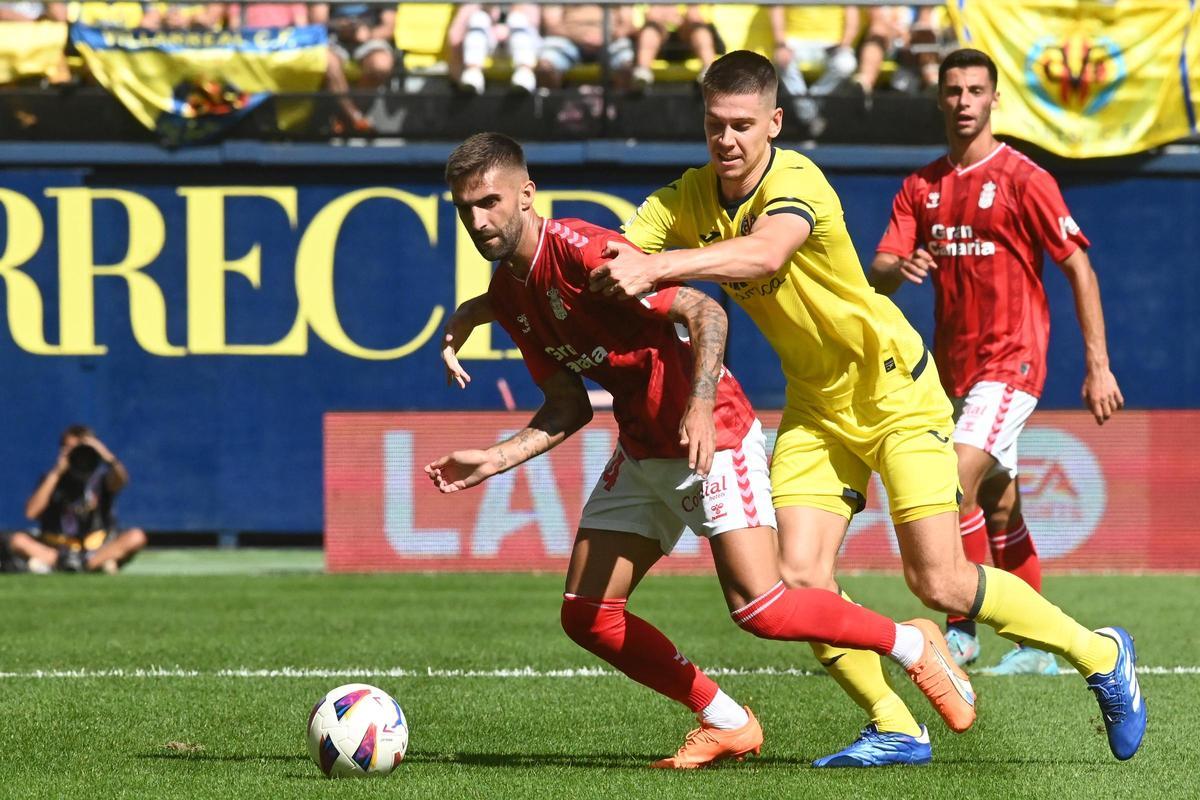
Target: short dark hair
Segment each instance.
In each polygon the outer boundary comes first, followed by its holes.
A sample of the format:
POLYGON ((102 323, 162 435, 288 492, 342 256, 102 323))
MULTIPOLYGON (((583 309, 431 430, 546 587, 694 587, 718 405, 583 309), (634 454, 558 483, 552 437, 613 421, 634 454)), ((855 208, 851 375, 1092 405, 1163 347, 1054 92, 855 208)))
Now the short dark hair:
POLYGON ((963 48, 950 53, 942 62, 939 67, 938 82, 939 91, 943 87, 946 73, 951 69, 973 67, 985 67, 994 88, 998 86, 998 74, 996 65, 992 58, 980 50, 968 48, 963 48))
POLYGON ((702 89, 705 97, 713 96, 755 94, 757 95, 768 94, 773 105, 776 99, 778 86, 778 75, 776 69, 770 60, 759 54, 746 50, 736 50, 725 54, 710 65, 702 80, 702 89))
POLYGON ((445 179, 448 185, 468 176, 480 175, 497 168, 513 168, 527 170, 523 149, 515 140, 503 134, 492 132, 486 132, 473 135, 460 144, 451 154, 445 167, 445 179))
POLYGON ((60 446, 65 445, 68 438, 83 438, 95 435, 92 428, 86 425, 77 423, 69 426, 64 430, 60 437, 60 446))

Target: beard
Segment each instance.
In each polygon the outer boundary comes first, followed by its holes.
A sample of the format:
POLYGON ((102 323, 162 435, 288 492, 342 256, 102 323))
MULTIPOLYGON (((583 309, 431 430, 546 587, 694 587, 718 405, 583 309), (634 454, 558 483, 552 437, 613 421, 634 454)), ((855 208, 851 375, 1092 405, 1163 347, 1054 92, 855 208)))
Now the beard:
POLYGON ((514 215, 512 219, 501 229, 497 232, 495 240, 485 243, 476 241, 477 250, 486 260, 494 262, 507 260, 513 255, 520 241, 521 226, 522 222, 520 215, 514 215))

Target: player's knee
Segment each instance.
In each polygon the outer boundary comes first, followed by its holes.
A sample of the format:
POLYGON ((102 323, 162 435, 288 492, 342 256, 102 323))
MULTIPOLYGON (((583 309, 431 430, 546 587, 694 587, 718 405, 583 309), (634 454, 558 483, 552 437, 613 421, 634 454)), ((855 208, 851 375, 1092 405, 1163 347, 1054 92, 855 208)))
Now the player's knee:
POLYGON ((560 620, 563 630, 570 639, 585 649, 595 652, 610 646, 615 642, 619 646, 620 633, 619 629, 623 627, 624 614, 623 601, 619 603, 611 602, 607 603, 598 598, 587 598, 574 595, 566 595, 560 610, 560 620))
MULTIPOLYGON (((912 592, 927 608, 946 613, 961 613, 970 603, 969 598, 964 606, 964 585, 957 570, 915 570, 905 569, 906 582, 912 592)), ((973 572, 974 567, 964 560, 964 567, 973 572)))
POLYGON ((142 529, 138 528, 133 528, 124 532, 123 536, 131 552, 137 552, 144 548, 148 543, 148 537, 142 529))
POLYGON ((816 563, 814 559, 803 563, 791 563, 783 562, 780 566, 781 577, 788 588, 813 588, 837 591, 837 584, 832 572, 823 565, 816 563))

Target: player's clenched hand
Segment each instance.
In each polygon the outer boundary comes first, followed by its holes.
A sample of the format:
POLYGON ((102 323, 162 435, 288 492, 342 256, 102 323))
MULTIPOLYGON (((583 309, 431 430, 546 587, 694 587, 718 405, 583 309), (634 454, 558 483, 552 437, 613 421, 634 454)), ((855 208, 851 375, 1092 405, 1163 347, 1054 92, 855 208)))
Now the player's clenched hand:
POLYGON ((425 466, 425 472, 441 493, 450 493, 463 490, 479 484, 499 471, 488 451, 473 449, 456 451, 425 466))
POLYGON ((688 467, 703 477, 707 477, 711 469, 715 451, 716 435, 712 405, 689 403, 680 424, 680 444, 688 447, 688 467))
POLYGON ((604 257, 611 260, 591 271, 589 278, 590 290, 598 292, 602 292, 606 295, 631 298, 652 290, 654 283, 653 264, 652 257, 625 243, 609 241, 603 253, 604 257))
POLYGON ((937 263, 925 249, 918 248, 907 258, 899 259, 899 270, 905 279, 916 284, 921 284, 931 271, 937 268, 937 263))
POLYGON ((1101 425, 1124 406, 1124 400, 1114 375, 1109 368, 1088 369, 1084 380, 1082 395, 1084 404, 1093 415, 1097 423, 1101 425))

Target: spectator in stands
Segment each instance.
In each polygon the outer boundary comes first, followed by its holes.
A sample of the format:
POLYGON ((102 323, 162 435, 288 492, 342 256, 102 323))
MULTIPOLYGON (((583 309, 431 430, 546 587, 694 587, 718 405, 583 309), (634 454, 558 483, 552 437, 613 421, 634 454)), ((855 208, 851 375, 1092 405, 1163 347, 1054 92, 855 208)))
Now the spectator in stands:
POLYGON ((935 23, 934 8, 926 6, 916 10, 907 6, 881 6, 870 9, 868 27, 859 54, 859 70, 853 80, 868 98, 876 89, 884 61, 890 59, 896 61, 898 66, 890 84, 894 90, 909 92, 937 87, 939 57, 937 45, 941 35, 935 23))
POLYGON ((140 26, 152 30, 216 30, 222 27, 225 15, 225 5, 219 3, 197 4, 180 4, 153 3, 147 4, 140 26))
MULTIPOLYGON (((335 2, 313 5, 310 18, 313 24, 328 24, 332 36, 330 47, 339 60, 343 75, 348 76, 356 71, 359 77, 354 82, 357 88, 373 90, 382 87, 391 79, 396 65, 396 56, 393 44, 395 29, 395 9, 367 4, 335 2)), ((347 92, 350 84, 347 80, 344 86, 331 83, 330 87, 333 92, 347 92)))
POLYGON ((841 83, 854 74, 858 64, 854 47, 862 22, 859 7, 812 6, 790 5, 771 7, 770 19, 774 41, 774 62, 780 74, 781 83, 789 94, 795 97, 806 95, 820 96, 829 94, 841 83), (822 69, 822 75, 812 87, 808 87, 802 71, 805 67, 822 69))
POLYGON ((535 70, 540 42, 539 28, 540 8, 531 4, 516 4, 511 6, 464 4, 458 7, 447 33, 451 78, 462 91, 480 95, 485 87, 484 65, 487 59, 502 50, 506 51, 512 63, 511 86, 521 91, 531 92, 537 87, 535 70))
POLYGON ((542 7, 542 21, 544 37, 538 59, 537 72, 540 85, 550 88, 561 88, 565 72, 579 63, 600 63, 606 57, 613 85, 619 88, 627 88, 630 82, 633 53, 632 37, 635 33, 631 6, 610 6, 610 41, 605 49, 603 22, 604 8, 599 5, 582 4, 578 5, 550 5, 542 7))
MULTIPOLYGON (((337 108, 337 114, 332 123, 333 132, 337 135, 348 133, 370 134, 375 132, 374 125, 368 120, 349 95, 350 86, 343 67, 344 48, 331 46, 327 58, 324 89, 333 95, 337 108)), ((275 28, 312 25, 308 5, 303 3, 231 3, 227 10, 227 24, 230 29, 237 30, 243 28, 275 28)))
POLYGON ((35 21, 43 19, 59 21, 66 21, 66 4, 59 3, 15 2, 17 3, 0 3, 0 22, 17 21, 35 21))
POLYGON ((146 8, 141 2, 103 2, 99 0, 91 0, 87 2, 69 3, 68 8, 68 21, 81 23, 93 27, 131 29, 141 27, 146 8))
POLYGON ((655 77, 652 67, 653 61, 661 55, 669 60, 684 60, 690 55, 700 59, 701 68, 696 80, 701 80, 709 65, 715 60, 718 50, 717 32, 704 16, 700 6, 688 5, 681 10, 680 6, 654 5, 645 7, 645 25, 638 31, 636 47, 636 62, 632 77, 635 89, 643 89, 653 84, 655 77))
POLYGON ((85 425, 71 425, 61 435, 59 452, 54 466, 41 480, 26 504, 25 515, 38 523, 35 531, 10 534, 7 547, 18 567, 41 573, 52 571, 115 573, 147 544, 146 534, 138 527, 118 531, 114 509, 116 497, 128 484, 129 476, 123 464, 85 425))

